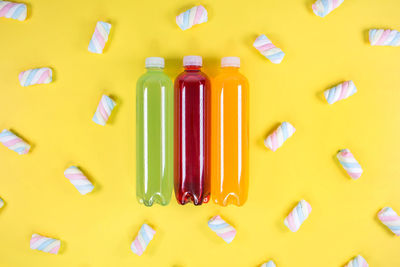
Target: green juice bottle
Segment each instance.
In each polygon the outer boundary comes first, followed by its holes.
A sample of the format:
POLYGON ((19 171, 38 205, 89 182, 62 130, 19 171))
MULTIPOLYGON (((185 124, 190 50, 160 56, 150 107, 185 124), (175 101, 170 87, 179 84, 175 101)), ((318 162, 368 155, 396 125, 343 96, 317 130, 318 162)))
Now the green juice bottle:
POLYGON ((136 110, 136 186, 137 200, 147 206, 152 206, 154 202, 162 205, 166 205, 170 202, 173 186, 173 149, 174 145, 173 132, 173 84, 170 78, 163 72, 164 64, 164 59, 157 57, 151 57, 146 59, 146 66, 147 72, 140 77, 137 83, 136 101, 137 105, 136 110))

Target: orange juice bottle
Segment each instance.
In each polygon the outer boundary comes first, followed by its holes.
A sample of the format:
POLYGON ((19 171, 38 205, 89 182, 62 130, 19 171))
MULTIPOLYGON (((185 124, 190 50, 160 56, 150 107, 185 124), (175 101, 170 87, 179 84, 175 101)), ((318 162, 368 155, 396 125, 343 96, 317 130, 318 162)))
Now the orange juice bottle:
POLYGON ((222 69, 219 75, 213 79, 212 112, 212 167, 211 194, 215 203, 224 206, 231 204, 239 206, 243 205, 247 201, 249 177, 249 87, 247 79, 239 73, 240 61, 239 57, 224 57, 221 62, 222 69))

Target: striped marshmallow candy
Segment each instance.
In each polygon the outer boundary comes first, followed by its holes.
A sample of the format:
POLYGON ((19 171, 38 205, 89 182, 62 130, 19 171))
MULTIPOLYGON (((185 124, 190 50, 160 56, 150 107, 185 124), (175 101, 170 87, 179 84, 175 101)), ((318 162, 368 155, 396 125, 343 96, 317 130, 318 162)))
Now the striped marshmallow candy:
POLYGON ((99 103, 96 111, 93 117, 93 121, 98 124, 104 126, 105 126, 110 116, 112 111, 116 105, 116 104, 109 96, 105 95, 103 95, 99 103))
POLYGON ((310 204, 306 201, 305 200, 301 200, 288 216, 285 218, 284 223, 292 232, 294 232, 298 231, 303 222, 307 219, 312 209, 310 204))
POLYGON ((94 32, 88 47, 88 51, 92 52, 93 53, 102 54, 106 43, 107 43, 111 27, 111 24, 102 21, 98 21, 94 32))
POLYGON ((156 231, 146 224, 143 224, 140 229, 135 239, 132 243, 131 246, 131 250, 140 257, 143 254, 150 242, 153 238, 156 232, 156 231))
POLYGON ((10 131, 5 129, 0 133, 0 142, 7 147, 21 155, 23 154, 27 154, 29 151, 31 146, 24 141, 19 137, 10 131))
POLYGON ((369 266, 365 259, 360 255, 357 256, 350 261, 347 265, 344 266, 346 267, 367 267, 369 266))
POLYGON ((30 248, 35 250, 39 250, 45 252, 54 254, 58 254, 61 245, 61 241, 57 239, 45 237, 38 234, 33 234, 30 241, 30 248))
POLYGON ((189 29, 195 25, 207 22, 208 21, 208 17, 207 10, 201 5, 197 6, 195 6, 192 8, 180 14, 176 17, 176 22, 179 27, 183 30, 185 30, 189 29))
POLYGON ((321 17, 325 17, 327 15, 342 4, 344 0, 317 0, 312 6, 312 8, 315 14, 321 17))
POLYGON ((94 188, 93 184, 91 183, 78 167, 74 166, 70 166, 72 167, 67 168, 64 172, 65 177, 70 180, 70 181, 81 194, 84 195, 91 192, 94 188))
POLYGON ((279 48, 278 48, 263 34, 258 37, 257 38, 253 44, 253 45, 258 51, 272 62, 272 63, 277 64, 281 63, 285 55, 283 51, 279 48))
POLYGON ((351 178, 356 179, 360 178, 363 172, 361 165, 359 164, 349 149, 343 149, 338 152, 337 157, 339 161, 351 178))
POLYGON ((354 82, 351 80, 342 83, 332 88, 325 91, 324 95, 326 99, 329 104, 332 104, 340 100, 345 99, 353 95, 357 92, 357 88, 355 87, 354 82))
POLYGON ((26 19, 27 15, 27 7, 25 4, 21 3, 17 3, 5 1, 0 1, 0 17, 10 18, 22 21, 26 19))
POLYGON ((275 263, 271 260, 261 265, 261 267, 276 267, 275 263))
POLYGON ((43 67, 45 68, 40 68, 32 69, 24 71, 19 74, 19 79, 21 86, 25 86, 24 87, 36 84, 47 84, 51 82, 52 82, 52 69, 47 67, 43 67))
POLYGON ((211 229, 213 231, 220 237, 228 244, 232 242, 236 234, 236 230, 230 225, 223 220, 219 215, 212 217, 208 222, 208 225, 211 229))
POLYGON ((4 201, 1 197, 0 199, 0 207, 1 209, 4 205, 4 201))
POLYGON ((383 29, 371 29, 369 32, 369 40, 371 45, 374 46, 400 46, 400 34, 397 30, 383 29))
POLYGON ((378 217, 380 221, 390 229, 396 236, 400 236, 400 216, 390 207, 385 207, 378 213, 378 217))
POLYGON ((289 122, 283 122, 274 132, 267 137, 264 141, 265 146, 275 152, 279 147, 281 147, 286 140, 293 135, 296 130, 289 122))

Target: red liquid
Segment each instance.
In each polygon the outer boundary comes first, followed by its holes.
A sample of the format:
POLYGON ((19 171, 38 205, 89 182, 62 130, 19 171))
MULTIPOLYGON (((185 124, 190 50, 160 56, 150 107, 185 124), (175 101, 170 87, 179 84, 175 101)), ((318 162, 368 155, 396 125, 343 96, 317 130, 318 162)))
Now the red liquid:
POLYGON ((201 72, 199 66, 186 66, 185 71, 178 76, 175 81, 175 150, 174 148, 175 160, 174 172, 175 180, 175 192, 177 200, 182 205, 191 201, 196 205, 208 202, 210 195, 210 145, 211 131, 210 124, 211 116, 210 112, 211 108, 211 89, 210 82, 207 76, 201 72))

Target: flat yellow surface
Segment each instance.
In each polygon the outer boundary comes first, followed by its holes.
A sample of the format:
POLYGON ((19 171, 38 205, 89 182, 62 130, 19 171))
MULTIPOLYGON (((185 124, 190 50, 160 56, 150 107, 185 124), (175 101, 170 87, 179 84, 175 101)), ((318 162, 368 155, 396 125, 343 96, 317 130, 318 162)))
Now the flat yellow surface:
POLYGON ((367 30, 374 27, 400 29, 399 0, 346 0, 340 7, 323 19, 314 15, 311 9, 312 0, 252 0, 248 1, 206 0, 202 2, 209 12, 209 22, 183 32, 175 23, 175 15, 200 2, 182 0, 154 1, 119 1, 97 0, 77 1, 31 0, 28 5, 29 18, 24 22, 0 18, 0 127, 14 130, 34 146, 29 154, 22 156, 0 145, 0 195, 7 203, 0 213, 0 266, 74 266, 189 266, 258 266, 272 258, 278 266, 327 267, 342 266, 355 255, 362 254, 371 266, 386 267, 400 266, 400 240, 377 220, 376 214, 383 206, 391 206, 400 213, 400 104, 400 47, 371 47, 367 41, 367 30), (251 94, 250 185, 248 202, 241 208, 234 207, 222 208, 210 203, 201 207, 179 206, 174 199, 169 206, 147 208, 138 204, 135 195, 135 82, 144 71, 145 56, 161 56, 166 58, 166 72, 173 78, 180 72, 182 56, 196 53, 204 57, 205 72, 212 76, 218 72, 220 57, 233 55, 242 58, 242 73, 249 78, 251 94), (62 174, 71 163, 81 166, 95 183, 95 192, 81 196, 62 174), (264 136, 286 119, 298 130, 275 154, 263 146, 264 136), (48 65, 54 69, 54 83, 21 88, 18 79, 19 71, 48 65), (299 200, 304 198, 313 206, 313 212, 297 233, 290 232, 283 224, 284 218, 299 200), (275 65, 264 58, 252 47, 253 40, 262 32, 287 54, 281 65, 275 65), (98 19, 112 22, 111 37, 103 55, 88 53, 87 47, 98 19), (117 98, 118 105, 111 123, 103 128, 90 121, 103 92, 117 98), (322 91, 349 78, 355 82, 359 93, 345 100, 329 106, 322 96, 322 91), (340 148, 349 148, 364 168, 364 173, 358 181, 351 180, 336 161, 335 154, 340 148), (236 227, 238 234, 229 246, 208 228, 207 219, 219 213, 236 227), (130 245, 143 221, 151 224, 158 231, 147 250, 141 258, 131 252, 130 245), (33 232, 61 239, 63 246, 60 255, 53 255, 29 249, 29 241, 33 232))

